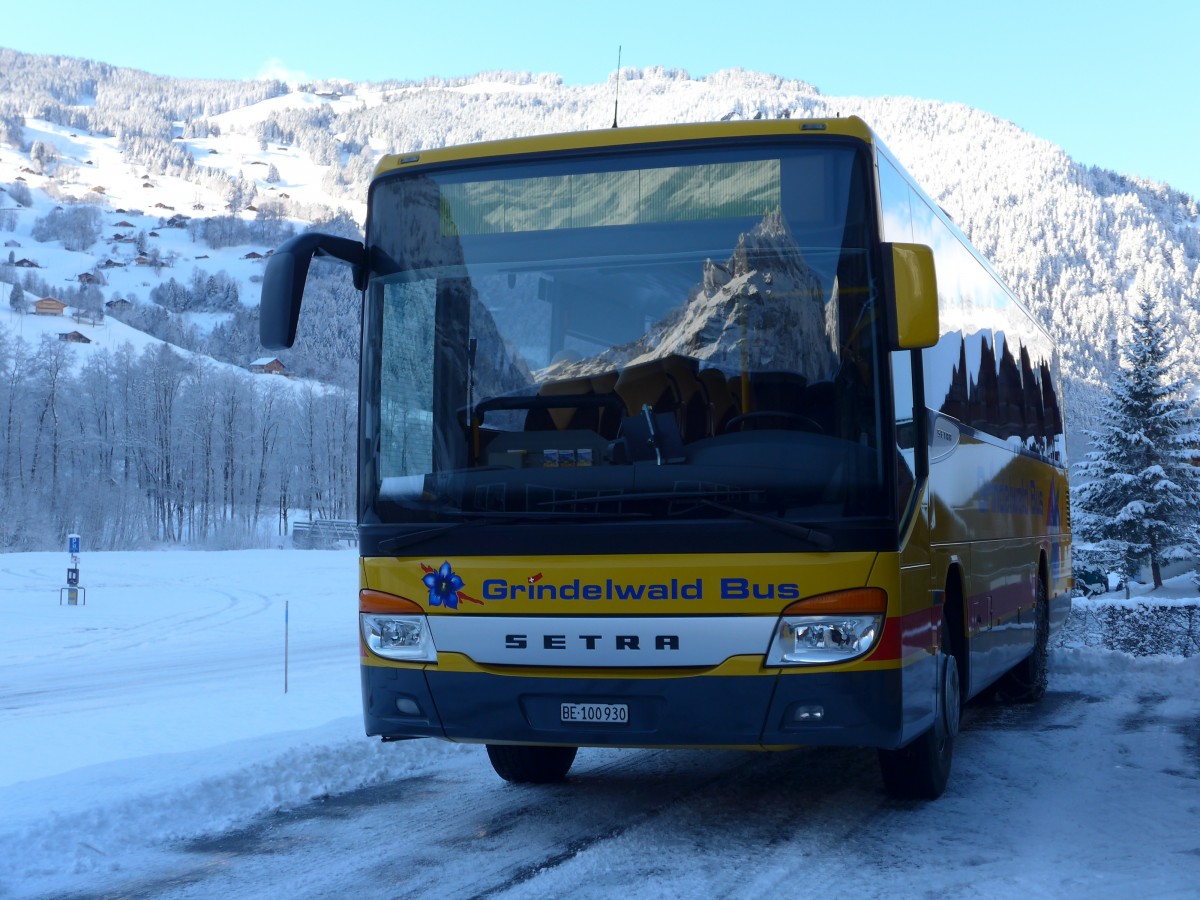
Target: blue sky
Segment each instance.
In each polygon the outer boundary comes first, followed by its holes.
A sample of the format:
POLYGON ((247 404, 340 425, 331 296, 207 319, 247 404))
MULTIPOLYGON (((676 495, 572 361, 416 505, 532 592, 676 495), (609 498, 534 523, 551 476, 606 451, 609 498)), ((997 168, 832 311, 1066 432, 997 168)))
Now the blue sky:
POLYGON ((877 0, 692 0, 688 2, 556 0, 445 0, 439 3, 308 2, 304 0, 206 0, 202 3, 105 4, 89 0, 60 0, 50 5, 7 1, 0 12, 0 45, 25 52, 78 56, 172 76, 250 79, 270 73, 369 81, 459 76, 495 69, 557 73, 570 85, 605 81, 616 66, 619 45, 624 66, 682 68, 697 77, 735 66, 808 81, 830 96, 905 95, 967 104, 1008 120, 1059 145, 1080 162, 1159 180, 1200 198, 1200 102, 1200 68, 1194 51, 1200 31, 1200 5, 1189 0, 1091 0, 1014 0, 881 2, 877 0))

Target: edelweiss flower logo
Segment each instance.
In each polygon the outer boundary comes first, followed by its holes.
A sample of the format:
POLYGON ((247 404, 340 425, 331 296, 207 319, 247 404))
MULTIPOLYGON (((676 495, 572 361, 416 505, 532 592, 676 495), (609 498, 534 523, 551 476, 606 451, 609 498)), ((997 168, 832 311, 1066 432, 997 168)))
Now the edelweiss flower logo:
POLYGON ((457 609, 460 600, 483 605, 482 601, 477 600, 461 592, 465 584, 462 578, 453 572, 447 560, 436 570, 422 563, 421 568, 426 573, 422 579, 423 583, 429 590, 429 606, 444 606, 450 609, 457 609))

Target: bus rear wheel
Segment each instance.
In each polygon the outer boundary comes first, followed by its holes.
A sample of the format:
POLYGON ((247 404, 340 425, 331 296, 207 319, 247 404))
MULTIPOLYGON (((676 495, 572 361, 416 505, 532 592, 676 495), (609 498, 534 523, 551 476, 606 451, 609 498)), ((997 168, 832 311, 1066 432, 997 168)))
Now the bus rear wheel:
POLYGON ((1048 593, 1045 580, 1039 576, 1037 583, 1035 635, 1034 646, 1029 656, 1006 673, 997 684, 996 694, 1002 703, 1035 703, 1044 696, 1048 683, 1049 637, 1049 614, 1048 593))
POLYGON ((496 773, 503 779, 512 783, 528 783, 543 784, 560 782, 564 780, 575 759, 578 747, 509 745, 487 744, 486 748, 489 759, 496 773))
POLYGON ((950 775, 954 743, 959 728, 961 701, 961 692, 957 662, 948 650, 946 628, 943 624, 942 646, 937 657, 938 671, 934 723, 928 730, 904 747, 895 750, 879 749, 879 758, 884 787, 889 795, 902 799, 936 800, 944 791, 950 775))

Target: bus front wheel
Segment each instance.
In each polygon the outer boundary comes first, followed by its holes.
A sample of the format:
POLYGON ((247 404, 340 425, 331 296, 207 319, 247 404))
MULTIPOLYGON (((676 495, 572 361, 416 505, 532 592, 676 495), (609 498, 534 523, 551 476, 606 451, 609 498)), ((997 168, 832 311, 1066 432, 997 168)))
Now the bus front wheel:
POLYGON ((509 745, 487 744, 486 748, 489 759, 496 773, 505 780, 512 783, 528 783, 543 784, 563 781, 575 759, 578 747, 509 745))
POLYGON ((954 742, 959 727, 961 696, 958 668, 955 658, 947 652, 946 630, 944 625, 942 644, 937 657, 938 671, 934 723, 928 730, 904 747, 895 750, 879 749, 879 758, 884 787, 888 794, 896 798, 934 800, 943 793, 950 775, 954 742))

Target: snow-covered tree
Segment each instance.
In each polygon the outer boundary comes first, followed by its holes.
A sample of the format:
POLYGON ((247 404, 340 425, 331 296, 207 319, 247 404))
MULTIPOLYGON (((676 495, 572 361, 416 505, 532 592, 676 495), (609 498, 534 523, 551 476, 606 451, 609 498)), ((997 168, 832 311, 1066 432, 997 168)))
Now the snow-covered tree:
POLYGON ((10 292, 9 299, 9 305, 12 310, 19 314, 25 313, 27 307, 24 290, 19 283, 14 283, 10 292))
POLYGON ((1200 468, 1191 463, 1200 456, 1200 433, 1189 416, 1182 382, 1173 377, 1172 344, 1165 327, 1165 318, 1150 295, 1143 291, 1132 319, 1132 335, 1124 350, 1124 365, 1117 371, 1111 395, 1101 411, 1101 428, 1088 432, 1094 449, 1076 469, 1084 482, 1074 491, 1076 533, 1095 548, 1093 552, 1124 576, 1126 584, 1144 563, 1149 565, 1155 588, 1162 587, 1162 563, 1195 555, 1200 537, 1195 511, 1200 504, 1200 468))
POLYGON ((7 190, 8 195, 18 206, 27 208, 32 206, 33 201, 31 192, 27 185, 19 181, 9 184, 7 190))
POLYGON ((41 218, 36 219, 31 232, 34 239, 41 242, 61 240, 65 249, 75 251, 83 251, 92 246, 100 236, 102 217, 100 210, 93 206, 79 206, 65 209, 57 208, 41 218))
POLYGON ((44 174, 53 171, 60 158, 59 152, 53 143, 47 143, 40 141, 34 141, 30 149, 30 161, 35 165, 38 172, 44 174))

